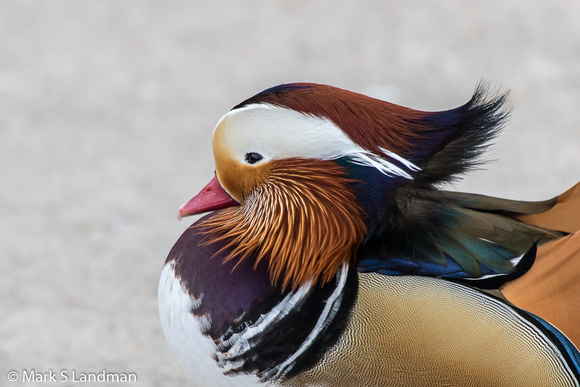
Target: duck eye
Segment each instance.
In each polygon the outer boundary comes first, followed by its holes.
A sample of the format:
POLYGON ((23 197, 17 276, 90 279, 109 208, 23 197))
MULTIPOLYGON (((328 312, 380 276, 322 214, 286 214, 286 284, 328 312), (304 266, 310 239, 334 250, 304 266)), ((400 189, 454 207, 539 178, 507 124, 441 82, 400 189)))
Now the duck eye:
POLYGON ((263 159, 263 157, 261 154, 253 152, 250 152, 245 154, 245 159, 249 164, 254 164, 263 159))

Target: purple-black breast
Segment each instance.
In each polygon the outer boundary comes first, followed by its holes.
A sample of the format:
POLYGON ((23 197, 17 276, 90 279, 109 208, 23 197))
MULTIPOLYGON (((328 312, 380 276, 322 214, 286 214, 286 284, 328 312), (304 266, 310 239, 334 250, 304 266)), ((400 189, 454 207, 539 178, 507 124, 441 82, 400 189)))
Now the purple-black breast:
POLYGON ((200 305, 192 310, 193 316, 211 315, 211 326, 208 331, 204 333, 215 339, 220 337, 229 329, 236 330, 236 326, 241 329, 245 323, 250 323, 260 316, 261 311, 268 310, 284 297, 279 288, 271 286, 266 264, 260 264, 255 267, 254 257, 249 257, 240 263, 235 259, 224 262, 229 253, 228 248, 218 253, 224 244, 209 242, 196 225, 204 219, 212 217, 213 213, 198 220, 182 234, 169 253, 166 264, 175 263, 174 271, 181 284, 195 300, 201 301, 200 305))

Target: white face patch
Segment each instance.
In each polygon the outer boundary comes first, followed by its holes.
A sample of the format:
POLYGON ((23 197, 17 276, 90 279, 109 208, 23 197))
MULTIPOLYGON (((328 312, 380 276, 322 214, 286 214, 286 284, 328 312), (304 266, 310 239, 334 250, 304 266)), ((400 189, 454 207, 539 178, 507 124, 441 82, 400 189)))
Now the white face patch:
POLYGON ((220 145, 235 159, 242 163, 247 164, 246 155, 252 152, 260 154, 263 158, 259 163, 275 159, 294 157, 333 160, 343 157, 349 157, 353 163, 374 167, 386 175, 393 175, 412 178, 409 172, 420 170, 416 165, 385 149, 384 154, 401 163, 403 167, 393 164, 383 156, 372 153, 356 144, 337 126, 330 120, 301 113, 291 109, 283 108, 268 104, 253 104, 231 111, 221 118, 214 131, 214 139, 219 136, 220 145))

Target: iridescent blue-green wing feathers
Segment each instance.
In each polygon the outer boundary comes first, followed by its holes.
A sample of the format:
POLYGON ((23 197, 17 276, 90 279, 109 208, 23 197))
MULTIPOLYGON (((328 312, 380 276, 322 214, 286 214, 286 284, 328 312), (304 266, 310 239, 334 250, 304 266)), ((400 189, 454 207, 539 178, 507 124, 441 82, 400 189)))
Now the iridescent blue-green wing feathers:
POLYGON ((533 263, 535 246, 565 235, 564 233, 526 224, 509 216, 523 212, 545 211, 550 202, 520 203, 477 195, 459 194, 434 190, 412 195, 399 192, 393 199, 395 208, 391 210, 394 221, 392 227, 380 237, 370 241, 360 249, 359 267, 361 271, 376 271, 390 275, 408 274, 438 276, 451 279, 480 279, 479 287, 496 287, 513 278, 512 274, 517 273, 516 267, 527 267, 533 263))

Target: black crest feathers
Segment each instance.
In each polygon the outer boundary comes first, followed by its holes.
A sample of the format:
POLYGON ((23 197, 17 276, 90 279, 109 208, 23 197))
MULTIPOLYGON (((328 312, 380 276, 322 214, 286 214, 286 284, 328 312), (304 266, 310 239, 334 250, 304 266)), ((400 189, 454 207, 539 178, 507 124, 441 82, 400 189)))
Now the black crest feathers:
POLYGON ((465 104, 457 108, 428 115, 420 119, 437 128, 436 133, 440 133, 443 139, 433 136, 438 144, 433 148, 430 156, 425 157, 422 167, 422 171, 415 177, 415 184, 422 186, 430 186, 438 184, 451 182, 462 174, 483 163, 480 156, 490 144, 491 140, 498 134, 505 125, 511 112, 508 102, 509 91, 504 92, 497 90, 492 92, 488 83, 480 82, 477 86, 472 98, 465 104))

